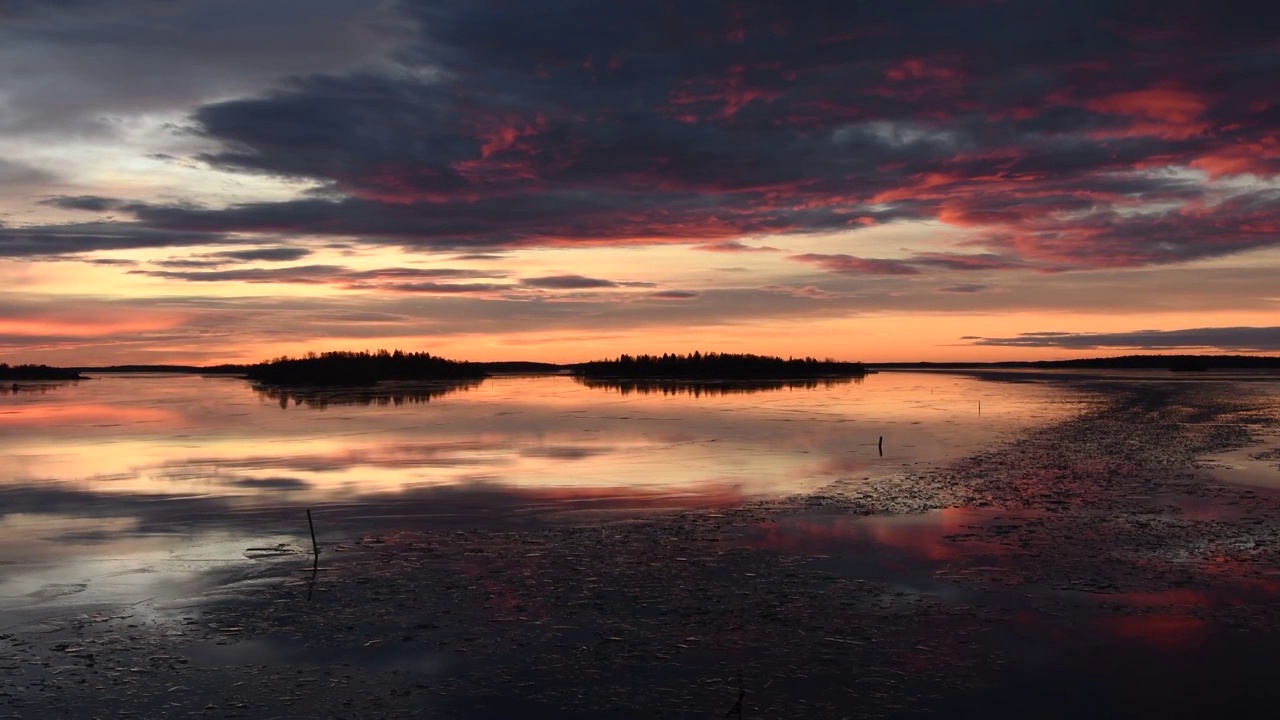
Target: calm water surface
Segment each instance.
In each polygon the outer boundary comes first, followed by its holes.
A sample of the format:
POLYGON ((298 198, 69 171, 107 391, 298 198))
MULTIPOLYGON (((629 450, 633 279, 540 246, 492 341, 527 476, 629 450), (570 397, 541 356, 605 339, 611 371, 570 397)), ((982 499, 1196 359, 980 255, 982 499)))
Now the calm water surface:
POLYGON ((747 499, 810 491, 838 478, 879 479, 964 455, 1022 427, 1052 421, 1077 407, 1082 399, 1058 387, 1032 383, 994 383, 952 375, 881 373, 856 383, 815 383, 771 389, 731 387, 660 389, 649 387, 586 386, 566 377, 498 377, 477 384, 303 393, 258 390, 242 379, 170 375, 107 375, 71 385, 30 385, 0 396, 0 611, 20 619, 72 605, 129 601, 197 592, 196 578, 225 563, 233 580, 253 579, 242 570, 259 548, 306 539, 305 508, 313 509, 322 541, 389 529, 491 526, 581 519, 660 508, 723 506, 747 499))

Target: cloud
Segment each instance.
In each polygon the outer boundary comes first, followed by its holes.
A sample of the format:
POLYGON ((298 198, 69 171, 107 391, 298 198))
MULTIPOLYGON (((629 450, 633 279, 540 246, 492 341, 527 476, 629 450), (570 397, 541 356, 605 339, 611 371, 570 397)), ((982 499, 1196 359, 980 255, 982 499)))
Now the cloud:
POLYGON ((580 289, 613 288, 619 287, 619 283, 605 279, 591 278, 578 275, 558 275, 535 278, 526 278, 521 280, 520 284, 529 287, 544 289, 580 289))
MULTIPOLYGON (((419 342, 426 322, 435 338, 490 332, 580 337, 665 326, 740 327, 887 313, 1114 312, 1231 312, 1238 323, 1276 306, 1274 280, 1280 237, 1280 112, 1274 88, 1276 9, 1261 6, 1244 13, 1206 3, 950 2, 860 4, 856 15, 839 3, 682 3, 674 15, 662 1, 529 3, 448 0, 247 0, 7 2, 0 28, 1 259, 86 259, 96 292, 164 296, 129 307, 137 314, 181 305, 182 319, 108 332, 76 325, 75 308, 105 305, 70 281, 45 298, 59 323, 5 319, 2 350, 31 347, 123 355, 162 337, 174 353, 223 353, 234 344, 344 343, 377 336, 419 342), (680 247, 627 257, 690 265, 655 286, 630 282, 601 248, 665 244, 680 247), (387 257, 378 271, 358 270, 331 256, 387 257), (150 265, 106 267, 114 257, 147 258, 150 265), (731 271, 686 248, 727 255, 731 271), (342 317, 384 317, 372 326, 342 317)), ((13 262, 14 292, 57 282, 63 269, 13 262)), ((1045 343, 1049 335, 1002 339, 1045 343)))
MULTIPOLYGON (((262 247, 242 250, 233 250, 199 254, 192 257, 150 261, 153 265, 166 268, 195 269, 214 268, 229 264, 247 263, 256 261, 271 262, 286 262, 299 260, 311 255, 312 251, 306 248, 290 247, 262 247)), ((181 279, 176 276, 169 279, 181 279)))
POLYGON ((942 253, 918 253, 908 258, 908 262, 916 266, 924 266, 957 271, 1006 270, 1027 268, 1028 264, 1009 256, 987 253, 976 254, 942 253))
MULTIPOLYGON (((501 277, 500 273, 454 268, 420 268, 392 267, 369 270, 356 270, 336 265, 318 264, 272 268, 251 268, 220 270, 131 270, 130 274, 173 280, 192 282, 236 282, 261 283, 326 284, 351 288, 362 288, 383 286, 403 290, 410 286, 393 283, 408 280, 471 279, 501 277)), ((206 260, 179 261, 163 261, 180 267, 192 265, 202 268, 206 260)))
POLYGON ((77 0, 73 2, 8 2, 0 10, 0 86, 5 88, 6 101, 0 113, 0 132, 33 136, 70 133, 82 137, 121 135, 128 125, 120 119, 178 112, 210 98, 261 91, 283 77, 318 72, 339 72, 377 62, 410 38, 412 21, 395 11, 395 3, 371 3, 360 0, 274 0, 266 5, 252 0, 185 0, 181 4, 148 0, 77 0))
POLYGON ((286 477, 271 477, 255 478, 251 477, 232 480, 230 484, 240 487, 255 489, 278 490, 304 490, 311 487, 311 483, 298 478, 286 477))
POLYGON ((448 283, 422 282, 420 283, 389 283, 378 285, 379 289, 395 292, 449 295, 484 294, 513 290, 511 285, 484 283, 448 283))
POLYGON ((761 288, 762 291, 776 293, 798 298, 805 298, 813 300, 827 300, 850 297, 851 293, 828 291, 813 285, 801 286, 769 285, 761 288))
POLYGON ((78 196, 56 196, 42 200, 40 204, 63 209, 103 213, 117 209, 127 203, 117 199, 94 195, 80 195, 78 196))
POLYGON ((507 255, 499 253, 468 253, 453 256, 449 259, 459 261, 483 261, 502 260, 507 259, 507 255))
POLYGON ((101 266, 121 266, 128 267, 138 265, 137 261, 128 259, 110 258, 95 258, 84 261, 89 264, 101 266))
POLYGON ((210 257, 246 262, 255 261, 282 262, 296 261, 311 255, 312 251, 306 248, 290 247, 266 247, 243 250, 233 250, 211 253, 210 257))
POLYGON ((21 162, 0 158, 0 187, 18 187, 48 183, 55 180, 56 176, 52 173, 21 162))
POLYGON ((844 254, 820 254, 810 253, 791 256, 791 260, 816 265, 825 271, 840 274, 857 275, 861 274, 874 275, 920 275, 920 270, 906 262, 898 260, 867 258, 862 258, 844 254))
POLYGON ((187 232, 149 227, 139 222, 100 222, 51 225, 0 227, 0 257, 17 258, 45 258, 115 250, 176 247, 211 244, 236 244, 236 241, 217 233, 187 232))
POLYGON ((723 241, 725 242, 712 243, 692 246, 692 249, 710 252, 731 253, 736 253, 781 252, 781 249, 768 246, 749 246, 743 243, 736 241, 723 241))
POLYGON ((267 268, 208 269, 225 263, 224 258, 285 258, 291 253, 276 253, 271 249, 211 253, 194 258, 153 262, 159 266, 178 269, 152 270, 130 270, 130 274, 170 280, 200 283, 231 282, 324 285, 353 290, 380 290, 402 293, 450 294, 483 294, 540 290, 578 290, 655 287, 655 283, 627 281, 621 282, 570 274, 519 279, 516 283, 453 283, 440 280, 480 280, 505 278, 507 273, 463 268, 432 268, 390 267, 367 270, 356 270, 342 266, 322 264, 267 268))
MULTIPOLYGON (((405 1, 379 21, 354 4, 328 0, 299 14, 289 1, 261 18, 264 35, 288 18, 305 17, 311 35, 288 34, 311 66, 270 90, 218 93, 231 99, 199 106, 190 117, 192 131, 206 147, 194 159, 228 171, 297 179, 319 186, 315 197, 208 209, 152 203, 134 207, 140 225, 172 232, 175 246, 192 230, 218 235, 272 232, 342 236, 422 250, 700 241, 697 249, 725 252, 769 251, 742 243, 750 235, 827 232, 907 220, 937 221, 974 231, 981 254, 914 258, 916 269, 1071 269, 1175 263, 1276 244, 1274 202, 1188 175, 1275 177, 1280 168, 1270 104, 1243 99, 1265 97, 1276 49, 1235 16, 1193 3, 1159 14, 1129 13, 1110 6, 1050 1, 1034 15, 1010 5, 933 3, 926 12, 866 7, 855 17, 829 4, 807 2, 803 13, 749 1, 731 23, 723 13, 689 11, 673 23, 656 0, 617 7, 571 1, 531 12, 519 5, 405 1), (340 28, 376 28, 361 45, 340 28), (1169 231, 1141 236, 1135 229, 1152 225, 1169 231), (350 58, 375 56, 380 62, 353 65, 350 58)), ((222 71, 234 62, 240 87, 262 87, 263 72, 285 75, 284 52, 235 58, 199 45, 192 52, 222 71)), ((79 5, 80 19, 111 20, 155 11, 143 3, 120 2, 79 5)), ((206 1, 170 20, 228 25, 238 6, 215 18, 206 1)), ((165 57, 166 39, 108 24, 108 29, 141 42, 149 57, 165 57)), ((56 14, 17 13, 51 44, 56 14)), ((260 30, 234 30, 247 48, 260 30)))
MULTIPOLYGON (((148 270, 134 270, 129 273, 150 277, 191 282, 227 282, 316 284, 327 283, 344 275, 345 268, 331 265, 309 265, 283 268, 255 268, 224 270, 192 271, 148 270)), ((180 263, 188 261, 168 261, 180 263)))
POLYGON ((978 338, 972 343, 978 345, 1011 347, 1032 347, 1078 349, 1118 348, 1153 350, 1216 350, 1226 352, 1280 352, 1280 327, 1212 327, 1175 330, 1143 330, 1130 332, 1102 333, 1029 332, 1006 338, 978 338))
MULTIPOLYGON (((882 2, 853 14, 837 4, 806 0, 798 9, 749 0, 727 14, 715 3, 694 2, 675 17, 657 0, 622 5, 575 0, 537 7, 449 0, 366 3, 353 0, 193 1, 177 7, 141 0, 102 0, 42 11, 30 2, 10 12, 0 43, 33 77, 0 77, 11 97, 0 125, 11 133, 118 132, 119 117, 194 106, 163 153, 196 167, 303 182, 314 190, 303 197, 210 207, 153 201, 116 208, 75 195, 59 200, 66 207, 113 209, 133 217, 97 228, 97 247, 172 247, 256 235, 308 236, 483 258, 491 249, 683 243, 710 252, 769 252, 744 238, 848 231, 905 221, 942 223, 966 232, 966 252, 924 253, 901 260, 806 260, 842 273, 911 275, 969 270, 1060 271, 1175 264, 1280 245, 1280 140, 1271 78, 1280 52, 1262 28, 1278 19, 1276 9, 1245 15, 1199 2, 1156 11, 1113 4, 1056 0, 1035 5, 937 2, 910 9, 882 2)), ((0 254, 45 256, 74 252, 94 243, 83 237, 35 246, 0 235, 0 254)), ((49 225, 27 229, 32 237, 67 232, 49 225)))

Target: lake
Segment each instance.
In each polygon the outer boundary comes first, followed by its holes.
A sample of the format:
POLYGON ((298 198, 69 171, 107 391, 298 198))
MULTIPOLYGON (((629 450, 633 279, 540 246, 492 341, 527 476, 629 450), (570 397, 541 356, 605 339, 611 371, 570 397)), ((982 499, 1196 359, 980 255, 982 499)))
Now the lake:
POLYGON ((104 375, 74 384, 27 384, 0 395, 0 544, 0 610, 19 620, 81 606, 196 595, 206 588, 211 567, 234 581, 278 543, 296 551, 309 544, 305 511, 311 508, 322 543, 383 531, 598 521, 678 508, 729 506, 753 499, 809 492, 842 477, 869 482, 963 456, 1029 425, 1051 422, 1078 407, 1086 398, 1047 384, 986 381, 946 374, 880 373, 861 380, 773 385, 641 386, 580 383, 569 377, 501 377, 455 385, 414 384, 336 391, 263 390, 240 378, 181 375, 104 375))

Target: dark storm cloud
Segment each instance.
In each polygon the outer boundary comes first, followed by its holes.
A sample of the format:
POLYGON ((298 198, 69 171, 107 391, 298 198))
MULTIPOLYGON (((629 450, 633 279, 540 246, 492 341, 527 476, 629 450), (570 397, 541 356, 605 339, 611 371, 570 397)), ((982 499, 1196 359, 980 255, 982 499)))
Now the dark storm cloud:
POLYGON ((1220 327, 1216 328, 1198 328, 1166 331, 1150 330, 1116 333, 1081 333, 1041 332, 1025 333, 1009 338, 978 338, 972 344, 993 346, 1079 349, 1124 348, 1158 350, 1193 349, 1211 348, 1231 352, 1280 352, 1280 327, 1220 327))
MULTIPOLYGON (((200 107, 190 117, 193 133, 217 147, 197 158, 220 169, 318 183, 311 198, 209 209, 142 204, 129 208, 142 228, 172 233, 175 246, 193 234, 265 233, 340 236, 425 250, 686 242, 705 250, 745 251, 749 236, 838 231, 906 220, 930 220, 970 229, 981 252, 887 260, 836 254, 796 256, 831 272, 912 275, 927 270, 1071 270, 1183 262, 1280 244, 1280 202, 1265 185, 1280 175, 1280 91, 1273 79, 1280 70, 1280 10, 1266 5, 1244 13, 1189 0, 1159 4, 1056 1, 1033 3, 846 3, 827 0, 659 3, 402 0, 394 5, 405 35, 392 64, 297 75, 274 89, 200 107), (1193 172, 1215 179, 1258 178, 1261 183, 1204 184, 1193 172)), ((328 0, 322 8, 293 13, 309 19, 353 10, 351 5, 328 0)), ((213 18, 218 26, 251 16, 246 11, 213 18)))

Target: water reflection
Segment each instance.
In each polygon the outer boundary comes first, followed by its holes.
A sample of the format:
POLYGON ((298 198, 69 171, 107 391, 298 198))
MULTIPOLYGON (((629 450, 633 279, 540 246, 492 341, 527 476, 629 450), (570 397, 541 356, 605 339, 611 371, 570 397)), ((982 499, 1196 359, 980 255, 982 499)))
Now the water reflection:
POLYGON ((828 389, 853 384, 861 384, 865 378, 831 378, 784 380, 730 381, 601 380, 576 376, 574 381, 588 388, 610 390, 625 396, 636 394, 642 395, 657 394, 668 396, 688 395, 693 397, 731 395, 742 395, 774 391, 828 389))
POLYGON ((479 387, 484 380, 426 383, 381 383, 373 387, 335 388, 285 388, 261 385, 253 386, 261 398, 276 402, 281 409, 286 409, 291 405, 319 409, 324 409, 331 406, 373 406, 382 407, 421 404, 456 393, 464 392, 479 387))
POLYGON ((90 582, 91 589, 103 587, 83 561, 109 554, 118 561, 177 538, 254 546, 273 533, 292 535, 305 528, 305 509, 313 508, 322 538, 379 530, 524 524, 573 514, 734 505, 747 499, 809 491, 840 477, 868 481, 968 453, 1009 431, 1071 411, 1075 401, 1053 387, 985 384, 970 378, 879 374, 863 382, 792 383, 779 393, 705 390, 603 392, 561 377, 505 377, 470 383, 314 391, 256 388, 241 378, 108 375, 54 392, 9 395, 0 411, 0 557, 23 559, 5 568, 0 597, 21 595, 4 587, 90 582), (885 457, 877 455, 877 437, 885 436, 885 457), (984 414, 972 412, 981 396, 984 414), (280 413, 280 402, 298 411, 280 413))

